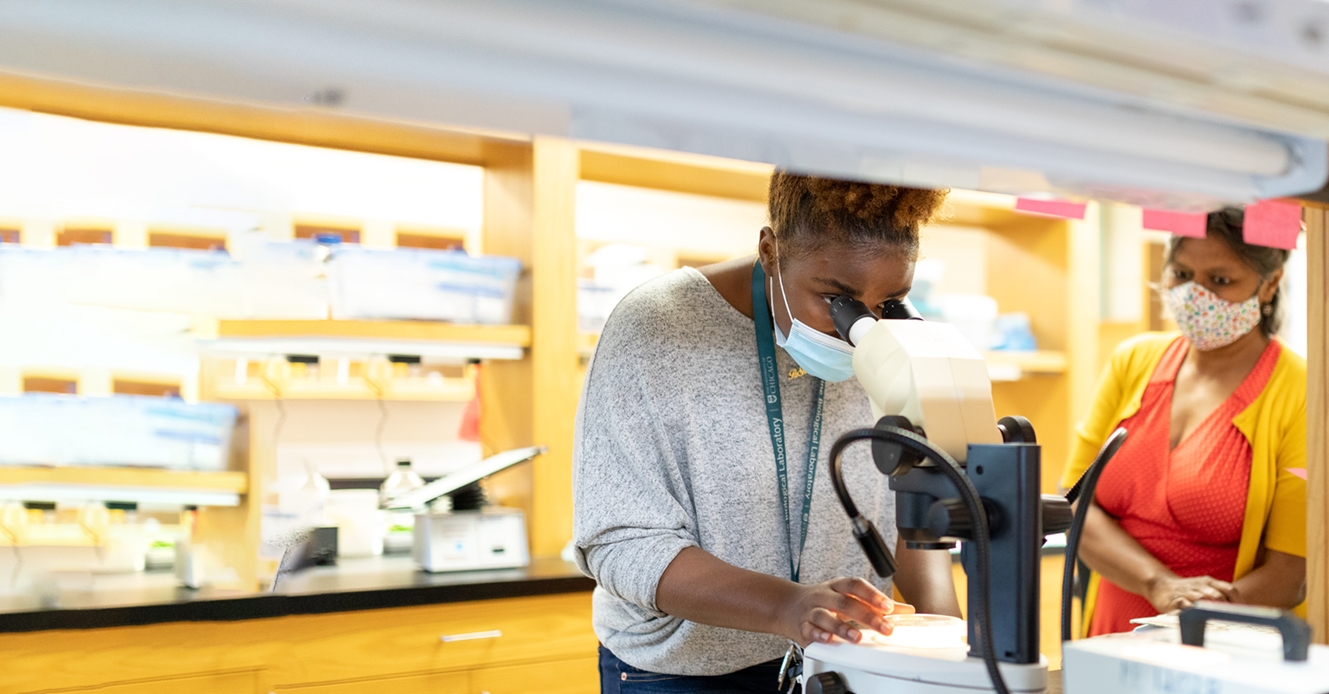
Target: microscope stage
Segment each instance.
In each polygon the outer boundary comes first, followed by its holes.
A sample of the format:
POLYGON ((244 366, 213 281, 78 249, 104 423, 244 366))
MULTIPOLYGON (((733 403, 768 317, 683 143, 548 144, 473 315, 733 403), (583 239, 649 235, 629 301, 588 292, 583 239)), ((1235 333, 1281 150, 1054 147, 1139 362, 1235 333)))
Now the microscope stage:
MULTIPOLYGON (((884 637, 876 632, 864 629, 864 637, 858 645, 842 641, 827 644, 813 643, 804 650, 804 678, 821 673, 834 672, 842 677, 848 689, 856 694, 927 694, 945 692, 972 692, 992 691, 989 675, 981 658, 968 656, 968 646, 962 643, 925 648, 903 645, 894 635, 884 637)), ((1039 664, 1000 663, 1000 669, 1011 692, 1036 693, 1046 692, 1047 660, 1040 656, 1039 664)))

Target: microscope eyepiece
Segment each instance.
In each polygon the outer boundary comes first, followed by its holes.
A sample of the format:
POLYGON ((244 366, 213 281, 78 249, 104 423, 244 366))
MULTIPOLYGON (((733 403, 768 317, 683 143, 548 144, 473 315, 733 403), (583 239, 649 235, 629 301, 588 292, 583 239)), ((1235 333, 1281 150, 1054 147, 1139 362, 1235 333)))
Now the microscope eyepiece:
POLYGON ((830 302, 830 314, 838 334, 847 342, 854 344, 850 337, 851 328, 860 320, 866 318, 875 322, 877 318, 863 302, 858 301, 847 295, 840 295, 830 302))
POLYGON ((922 315, 906 297, 901 299, 888 301, 883 307, 882 314, 882 320, 923 320, 922 315))

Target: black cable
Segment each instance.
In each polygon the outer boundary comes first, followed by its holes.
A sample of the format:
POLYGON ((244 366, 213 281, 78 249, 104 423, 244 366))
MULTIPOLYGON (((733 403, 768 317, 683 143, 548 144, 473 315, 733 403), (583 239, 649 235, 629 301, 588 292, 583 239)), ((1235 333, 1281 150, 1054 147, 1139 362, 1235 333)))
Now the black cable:
POLYGON ((1094 502, 1097 482, 1107 464, 1115 455, 1127 437, 1127 431, 1123 428, 1118 428, 1107 440, 1093 462, 1076 482, 1066 496, 1067 501, 1073 504, 1079 499, 1085 499, 1076 508, 1071 525, 1067 532, 1067 542, 1063 572, 1063 579, 1061 609, 1061 639, 1063 643, 1071 640, 1071 614, 1073 585, 1076 566, 1078 562, 1078 549, 1084 524, 1089 508, 1094 502))
POLYGON ((912 432, 889 426, 877 428, 852 430, 841 436, 832 447, 830 454, 832 480, 836 493, 851 519, 860 516, 843 482, 841 456, 847 445, 859 440, 876 439, 904 446, 934 461, 956 488, 973 523, 978 569, 978 604, 969 606, 972 618, 976 618, 980 651, 995 691, 999 694, 1009 694, 1009 690, 1000 672, 992 636, 990 610, 990 531, 985 510, 978 492, 957 461, 922 437, 912 432))

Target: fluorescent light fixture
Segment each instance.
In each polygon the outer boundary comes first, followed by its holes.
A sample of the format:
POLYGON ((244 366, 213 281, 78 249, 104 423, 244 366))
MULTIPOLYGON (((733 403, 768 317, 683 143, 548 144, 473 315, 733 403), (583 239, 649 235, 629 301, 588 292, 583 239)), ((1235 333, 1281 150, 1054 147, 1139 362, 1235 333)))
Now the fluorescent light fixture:
MULTIPOLYGON (((1201 99, 1182 106, 1163 96, 1124 92, 909 47, 888 39, 800 19, 798 12, 760 13, 717 0, 459 0, 427 2, 408 0, 267 0, 263 2, 142 0, 51 0, 0 4, 0 70, 279 106, 320 107, 391 119, 550 134, 761 161, 806 172, 879 180, 1014 192, 1042 189, 1173 209, 1194 209, 1318 190, 1329 175, 1329 151, 1322 131, 1301 136, 1207 112, 1201 99)), ((1177 46, 1141 40, 1138 51, 1156 58, 1177 46)), ((1010 32, 1011 44, 1029 40, 1019 31, 1010 32)), ((958 36, 965 16, 957 10, 954 29, 958 36)), ((1244 55, 1233 51, 1232 62, 1239 69, 1244 55)))

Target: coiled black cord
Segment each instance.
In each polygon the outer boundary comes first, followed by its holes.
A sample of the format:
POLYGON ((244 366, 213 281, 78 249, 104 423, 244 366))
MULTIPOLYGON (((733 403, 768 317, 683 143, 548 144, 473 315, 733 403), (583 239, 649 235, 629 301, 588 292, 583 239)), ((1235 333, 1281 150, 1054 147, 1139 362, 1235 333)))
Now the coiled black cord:
POLYGON ((1063 643, 1071 640, 1071 616, 1074 575, 1078 561, 1078 548, 1088 510, 1094 501, 1097 482, 1107 464, 1115 455, 1126 439, 1127 431, 1123 428, 1118 428, 1107 440, 1093 462, 1066 495, 1067 501, 1074 505, 1079 498, 1085 500, 1076 507, 1071 526, 1067 533, 1067 542, 1063 575, 1061 610, 1061 639, 1063 643))
POLYGON ((932 460, 950 480, 957 490, 973 523, 978 567, 978 604, 969 606, 971 617, 977 619, 980 652, 995 690, 998 694, 1009 694, 1009 690, 1000 672, 993 642, 990 612, 990 533, 986 513, 979 494, 958 463, 950 456, 919 435, 896 427, 883 426, 879 428, 851 430, 837 439, 830 451, 831 478, 835 492, 849 517, 854 520, 860 515, 844 483, 841 456, 848 445, 860 440, 875 439, 904 446, 932 460))

